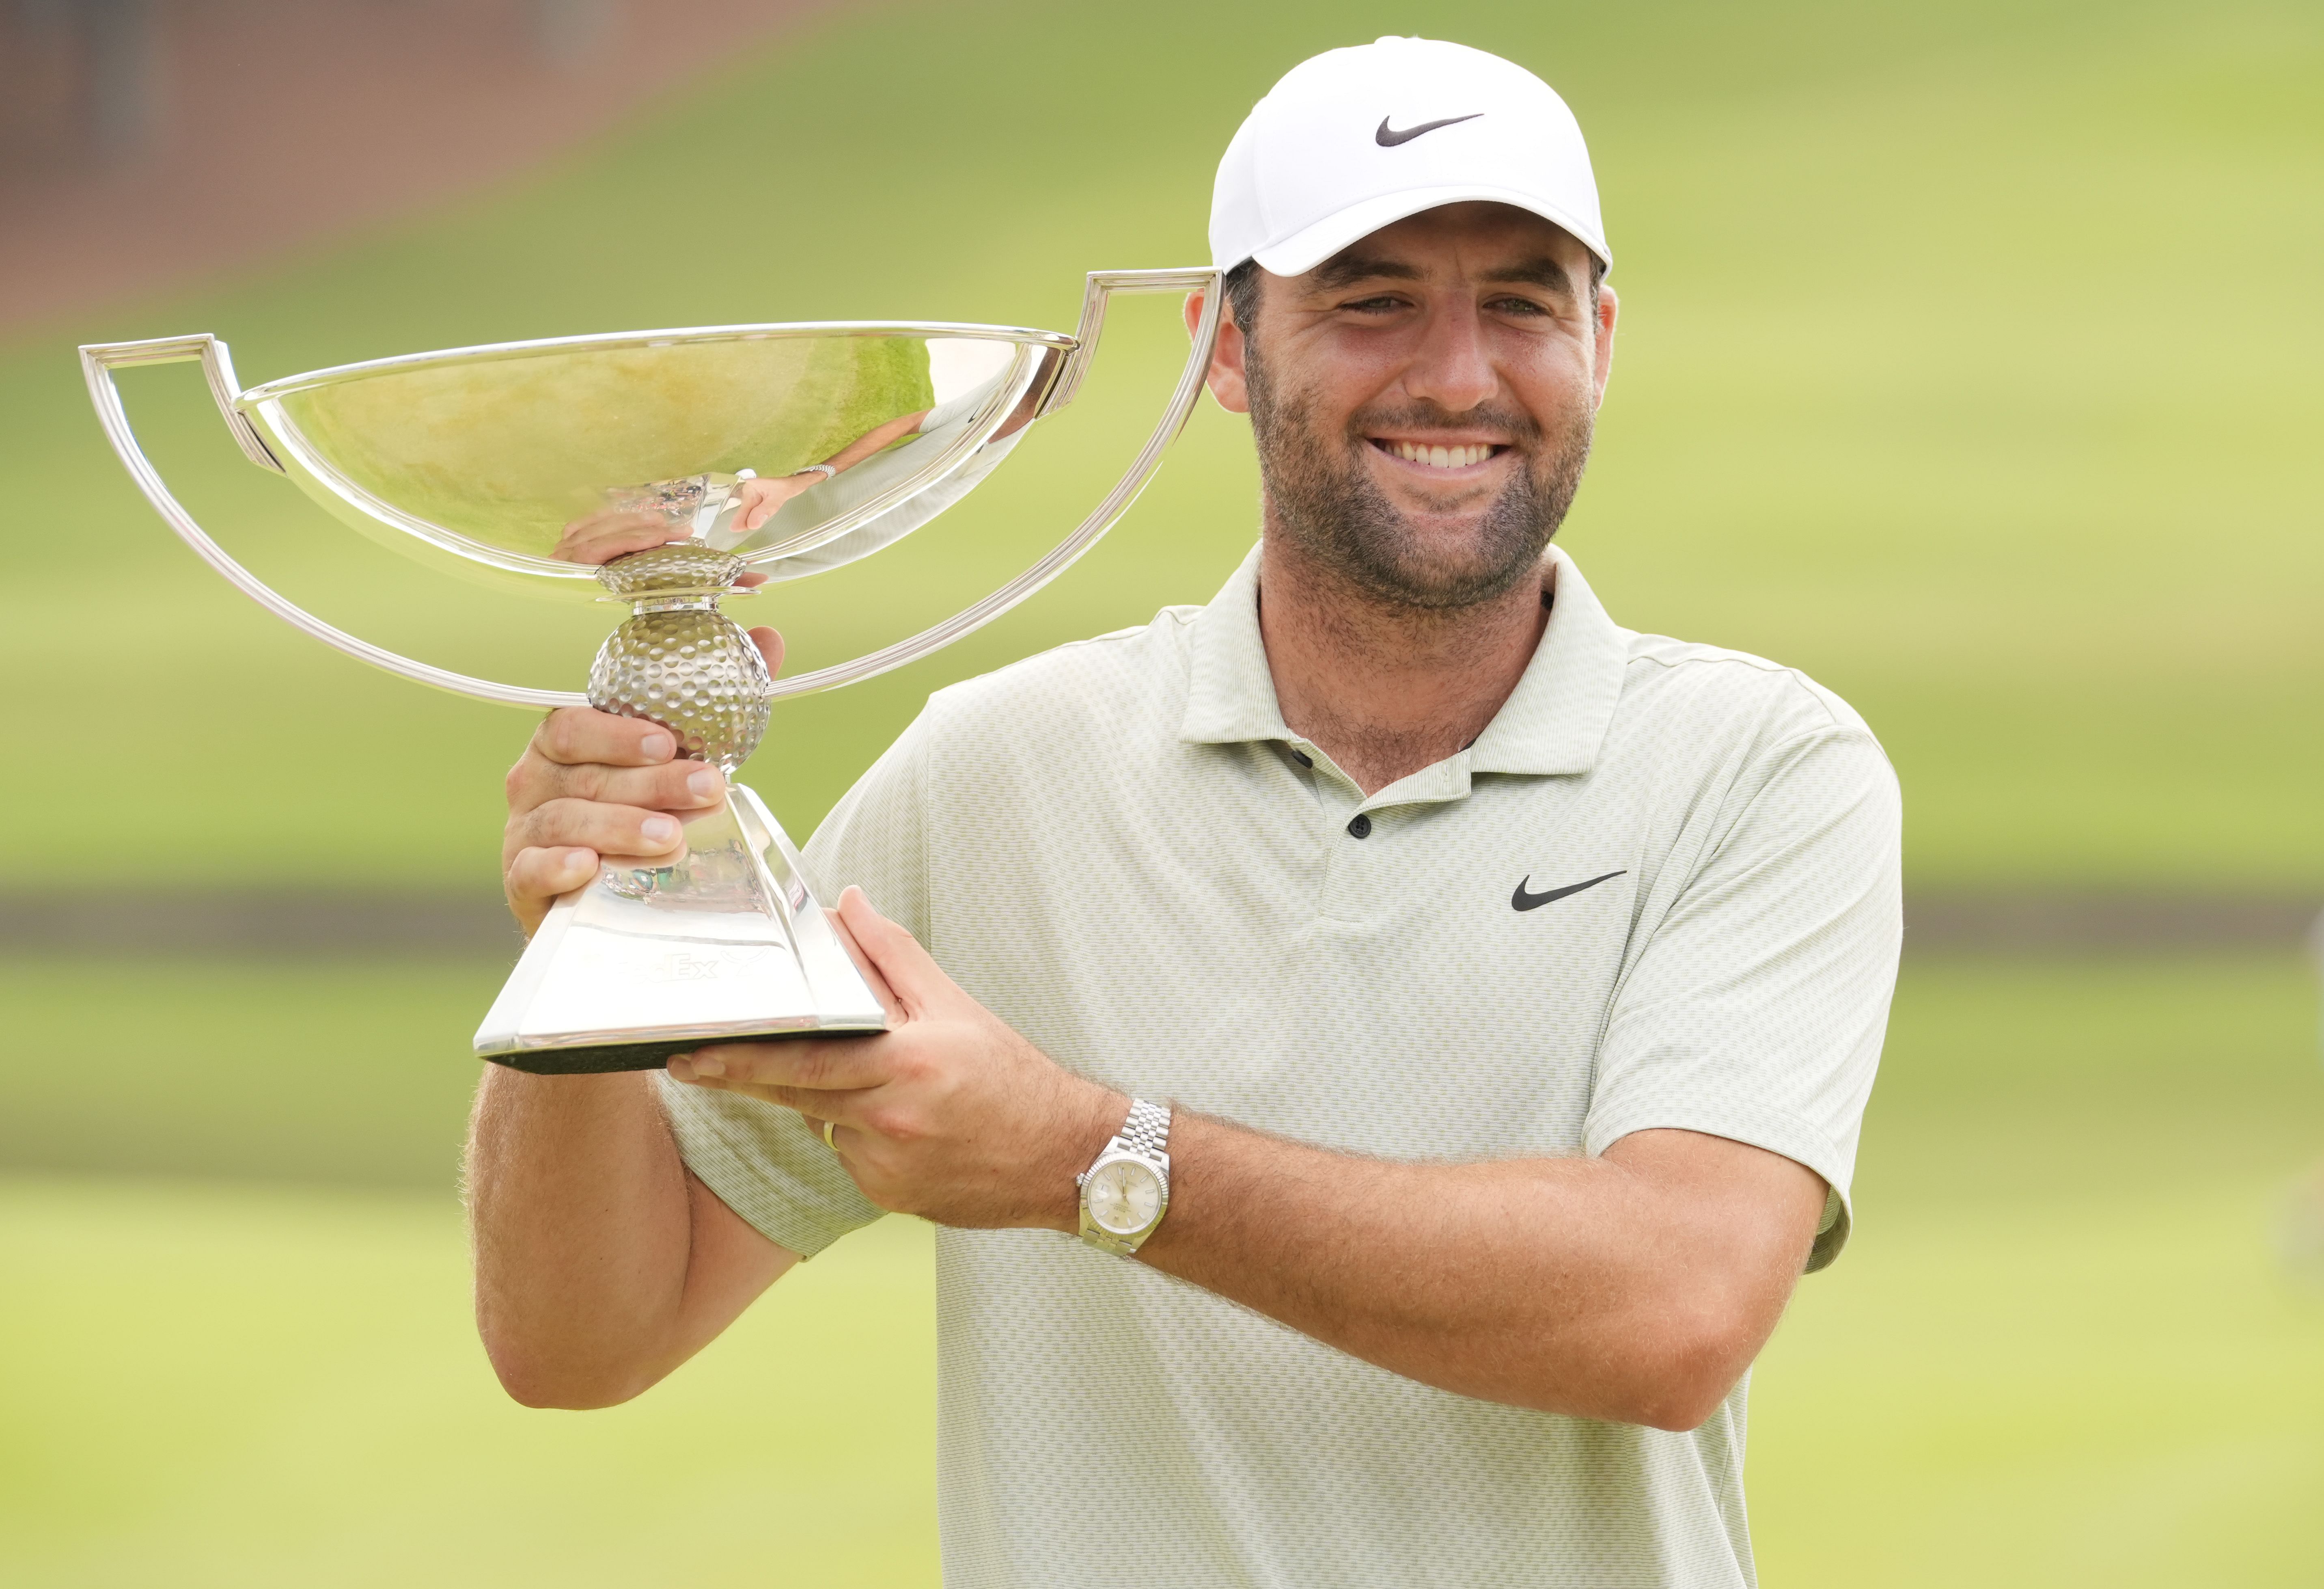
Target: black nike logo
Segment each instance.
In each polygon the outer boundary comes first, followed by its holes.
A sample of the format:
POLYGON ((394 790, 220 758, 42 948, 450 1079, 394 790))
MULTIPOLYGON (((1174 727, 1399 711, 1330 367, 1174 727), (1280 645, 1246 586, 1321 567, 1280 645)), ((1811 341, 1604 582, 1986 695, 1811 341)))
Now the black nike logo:
POLYGON ((1528 892, 1529 874, 1517 886, 1511 898, 1513 910, 1520 912, 1526 911, 1587 889, 1626 873, 1620 870, 1571 885, 1537 893, 1528 892))
POLYGON ((1398 146, 1432 131, 1471 119, 1477 119, 1484 113, 1472 113, 1469 115, 1432 121, 1405 130, 1391 130, 1388 117, 1384 117, 1375 135, 1376 143, 1384 148, 1398 146))

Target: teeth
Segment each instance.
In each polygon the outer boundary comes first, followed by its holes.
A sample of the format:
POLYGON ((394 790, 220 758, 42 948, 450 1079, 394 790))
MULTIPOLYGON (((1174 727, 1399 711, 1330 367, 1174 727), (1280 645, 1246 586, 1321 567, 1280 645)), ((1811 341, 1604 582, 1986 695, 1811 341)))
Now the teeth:
POLYGON ((1495 449, 1490 444, 1473 444, 1455 447, 1432 446, 1399 441, 1388 444, 1388 449, 1397 457, 1406 461, 1438 468, 1461 468, 1481 463, 1492 456, 1495 449))

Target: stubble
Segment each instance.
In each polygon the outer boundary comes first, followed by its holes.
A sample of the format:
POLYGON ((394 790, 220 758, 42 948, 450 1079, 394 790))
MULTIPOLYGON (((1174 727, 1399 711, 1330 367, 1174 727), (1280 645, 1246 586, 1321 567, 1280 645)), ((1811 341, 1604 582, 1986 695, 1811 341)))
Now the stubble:
POLYGON ((1457 416, 1428 404, 1360 410, 1339 434, 1325 433, 1316 421, 1314 393, 1278 385, 1253 346, 1247 358, 1246 372, 1254 435, 1269 513, 1269 530, 1288 536, 1309 559, 1373 601, 1394 608, 1443 613, 1491 601, 1533 573, 1572 504, 1586 465, 1594 430, 1594 411, 1582 404, 1552 433, 1523 411, 1488 404, 1457 416), (1458 542, 1434 541, 1395 506, 1369 475, 1365 456, 1372 434, 1419 435, 1460 425, 1485 425, 1508 432, 1526 462, 1458 542))

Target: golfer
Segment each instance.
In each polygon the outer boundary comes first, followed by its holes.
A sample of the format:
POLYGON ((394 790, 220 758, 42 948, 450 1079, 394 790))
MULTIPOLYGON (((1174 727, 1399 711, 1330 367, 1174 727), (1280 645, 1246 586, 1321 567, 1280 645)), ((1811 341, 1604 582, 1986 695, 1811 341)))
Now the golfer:
MULTIPOLYGON (((585 1409, 633 1398, 687 1359, 794 1265, 890 1210, 938 1225, 939 1498, 946 1580, 957 1589, 1090 1589, 1101 1585, 1742 1585, 1755 1580, 1742 1488, 1747 1373, 1801 1275, 1835 1258, 1900 946, 1898 790, 1875 737, 1832 694, 1773 661, 1622 629, 1553 538, 1579 485, 1612 360, 1618 307, 1590 162, 1569 109, 1523 69, 1452 43, 1391 38, 1299 65, 1250 113, 1220 164, 1210 230, 1232 309, 1207 379, 1223 408, 1250 415, 1263 482, 1259 542, 1214 598, 942 690, 815 834, 807 867, 893 1004, 887 1035, 706 1048, 652 1075, 541 1077, 486 1067, 472 1148, 481 1330, 504 1385, 525 1403, 585 1409)), ((505 886, 527 927, 607 859, 652 861, 721 788, 652 724, 571 708, 549 717, 511 776, 505 886)))

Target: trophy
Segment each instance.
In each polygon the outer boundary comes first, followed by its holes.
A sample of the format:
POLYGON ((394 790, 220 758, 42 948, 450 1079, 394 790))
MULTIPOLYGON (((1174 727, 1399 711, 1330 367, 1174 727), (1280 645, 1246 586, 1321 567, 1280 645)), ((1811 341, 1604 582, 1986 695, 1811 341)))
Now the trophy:
MULTIPOLYGON (((733 773, 759 744, 774 700, 862 680, 927 655, 1001 615, 1056 577, 1112 526, 1150 478, 1200 396, 1222 311, 1221 273, 1187 269, 1092 273, 1074 334, 979 324, 850 322, 740 325, 506 343, 352 364, 239 389, 226 344, 207 334, 81 347, 82 367, 102 425, 122 461, 163 520, 215 570, 279 618, 364 661, 441 689, 534 710, 584 704, 663 725, 685 754, 733 773), (937 625, 855 660, 778 682, 720 602, 754 587, 842 567, 896 542, 955 503, 1012 450, 1027 426, 1072 402, 1089 366, 1114 293, 1204 291, 1190 356, 1158 422, 1120 479, 1073 531, 1024 573, 937 625), (251 464, 288 477, 347 526, 421 560, 505 584, 578 591, 632 609, 596 654, 586 694, 507 685, 448 671, 381 648, 318 620, 272 589, 220 549, 176 500, 134 438, 113 374, 124 366, 198 361, 230 432, 251 464), (586 553, 592 527, 614 523, 644 546, 605 559, 586 553)), ((884 1012, 805 882, 798 851, 754 792, 732 781, 723 807, 686 819, 683 849, 669 864, 602 866, 593 882, 556 901, 475 1037, 480 1058, 543 1075, 641 1069, 706 1042, 884 1029, 884 1012)))

